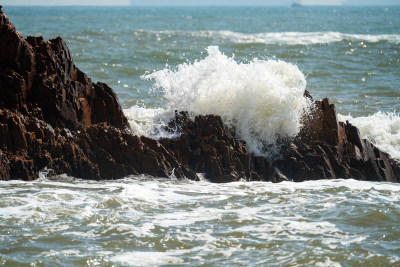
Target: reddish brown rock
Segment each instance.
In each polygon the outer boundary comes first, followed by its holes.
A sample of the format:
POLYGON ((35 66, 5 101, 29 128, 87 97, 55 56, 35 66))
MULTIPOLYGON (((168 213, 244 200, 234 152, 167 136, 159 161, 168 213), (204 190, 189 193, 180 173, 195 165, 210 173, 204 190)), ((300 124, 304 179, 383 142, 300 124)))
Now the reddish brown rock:
POLYGON ((176 139, 164 139, 160 141, 165 147, 172 151, 174 157, 177 158, 182 165, 186 165, 197 173, 203 173, 207 179, 213 182, 228 182, 237 181, 241 179, 250 180, 261 180, 262 178, 254 171, 250 155, 245 145, 235 139, 224 124, 219 116, 207 115, 209 116, 196 116, 194 121, 190 119, 187 112, 176 113, 175 118, 168 126, 172 129, 177 129, 181 132, 181 136, 176 139))
POLYGON ((127 128, 127 122, 117 98, 113 90, 103 83, 95 83, 75 66, 70 51, 60 36, 45 43, 43 37, 29 37, 25 40, 15 29, 3 12, 0 9, 0 108, 29 112, 38 117, 43 119, 54 127, 66 127, 70 129, 77 129, 94 124, 103 123, 122 129, 127 128))
POLYGON ((390 158, 388 154, 381 151, 367 140, 360 137, 359 130, 348 122, 338 122, 334 105, 329 103, 326 98, 321 101, 314 101, 315 107, 305 120, 305 124, 298 137, 289 144, 283 147, 281 151, 283 157, 274 163, 289 180, 298 181, 321 179, 352 178, 362 180, 381 181, 400 182, 400 166, 398 162, 390 158))
POLYGON ((181 132, 181 136, 176 139, 164 139, 160 141, 164 146, 173 151, 174 156, 183 164, 186 165, 197 173, 202 173, 210 182, 230 182, 242 180, 251 181, 268 181, 279 182, 287 179, 271 164, 267 158, 254 156, 249 153, 245 144, 234 138, 219 116, 210 115, 204 116, 198 115, 192 121, 189 117, 187 112, 176 112, 175 119, 168 125, 172 129, 177 129, 181 132))
POLYGON ((272 161, 266 158, 254 156, 247 152, 246 146, 234 138, 218 116, 196 116, 193 122, 186 112, 177 113, 175 118, 170 124, 171 129, 179 129, 182 133, 179 138, 172 140, 167 139, 160 141, 164 146, 173 151, 175 157, 183 164, 187 165, 197 173, 203 173, 206 178, 213 182, 230 182, 242 179, 249 181, 266 181, 279 182, 284 180, 297 181, 344 178, 352 178, 362 180, 400 182, 400 164, 381 151, 367 140, 361 138, 358 129, 349 123, 338 122, 334 105, 330 104, 327 98, 323 100, 314 102, 315 108, 305 119, 307 124, 302 130, 298 137, 282 146, 280 157, 272 161))
POLYGON ((143 137, 134 136, 127 130, 117 128, 113 126, 99 125, 89 126, 77 132, 62 128, 54 128, 43 121, 33 117, 3 109, 0 113, 0 130, 1 150, 0 179, 5 180, 14 179, 31 180, 36 179, 40 170, 50 169, 52 175, 65 174, 84 179, 115 179, 125 177, 132 174, 146 174, 158 177, 171 177, 197 179, 196 174, 189 168, 182 164, 172 156, 171 152, 162 146, 158 141, 143 137))
POLYGON ((8 165, 8 161, 7 160, 3 154, 3 153, 0 149, 0 180, 10 180, 10 170, 8 165))

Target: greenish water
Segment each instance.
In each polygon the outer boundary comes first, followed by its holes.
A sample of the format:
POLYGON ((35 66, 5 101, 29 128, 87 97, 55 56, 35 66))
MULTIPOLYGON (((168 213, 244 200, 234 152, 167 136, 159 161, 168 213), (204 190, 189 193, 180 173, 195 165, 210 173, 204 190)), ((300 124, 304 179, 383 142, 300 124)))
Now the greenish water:
MULTIPOLYGON (((107 82, 116 92, 135 133, 156 138, 166 134, 161 130, 174 109, 186 109, 194 113, 214 113, 220 115, 256 152, 258 143, 272 143, 278 135, 290 135, 298 130, 298 120, 305 105, 301 94, 306 87, 316 98, 328 97, 336 105, 341 120, 349 120, 360 128, 362 135, 396 158, 400 158, 400 74, 400 7, 335 7, 273 8, 261 7, 220 8, 210 7, 182 8, 6 7, 2 8, 23 36, 42 35, 47 39, 62 36, 71 50, 76 64, 95 81, 107 82)), ((127 177, 123 180, 96 182, 63 177, 50 181, 43 172, 36 182, 0 182, 0 265, 15 266, 267 266, 400 266, 400 187, 396 184, 342 180, 279 184, 244 182, 225 184, 145 177, 127 177)))
POLYGON ((399 110, 400 84, 400 7, 305 7, 300 9, 283 7, 189 7, 176 8, 110 7, 69 7, 50 8, 40 7, 4 7, 5 12, 9 16, 23 36, 32 35, 42 35, 47 39, 62 36, 72 51, 75 61, 79 67, 95 80, 106 82, 116 90, 123 106, 127 108, 138 103, 143 103, 150 107, 158 107, 164 104, 162 94, 148 93, 152 83, 143 81, 140 77, 147 71, 164 69, 166 63, 172 68, 183 62, 199 60, 205 57, 207 47, 211 45, 219 46, 220 51, 229 56, 233 54, 238 61, 243 62, 256 58, 265 59, 280 59, 297 65, 307 78, 308 88, 314 96, 328 97, 336 104, 341 114, 368 115, 381 111, 390 111, 399 110))
POLYGON ((400 218, 400 184, 363 182, 351 180, 319 181, 277 184, 254 182, 244 182, 221 184, 140 177, 129 177, 118 181, 91 182, 79 180, 50 181, 45 179, 35 182, 0 182, 0 263, 9 266, 138 266, 172 265, 177 266, 400 266, 400 231, 398 226, 400 218))

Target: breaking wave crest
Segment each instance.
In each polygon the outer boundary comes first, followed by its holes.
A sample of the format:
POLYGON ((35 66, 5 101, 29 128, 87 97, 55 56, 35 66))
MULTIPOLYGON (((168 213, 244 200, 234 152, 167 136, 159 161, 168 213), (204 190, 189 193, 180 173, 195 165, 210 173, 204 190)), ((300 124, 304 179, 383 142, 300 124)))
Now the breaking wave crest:
POLYGON ((239 43, 264 43, 269 44, 280 43, 297 45, 320 44, 339 42, 344 40, 357 41, 363 41, 375 43, 381 41, 400 42, 400 35, 396 34, 373 35, 365 34, 349 34, 337 32, 277 32, 250 34, 239 33, 227 31, 221 31, 217 33, 222 37, 228 38, 239 43))
POLYGON ((190 38, 209 38, 217 40, 220 39, 227 40, 234 43, 251 43, 274 44, 299 45, 325 44, 344 41, 361 41, 375 43, 385 41, 395 43, 400 43, 400 34, 353 34, 329 31, 319 32, 273 32, 251 33, 245 33, 229 31, 188 31, 176 30, 156 31, 140 30, 133 33, 137 36, 144 35, 147 37, 153 36, 159 40, 169 38, 183 37, 190 38))
POLYGON ((218 47, 212 46, 207 48, 208 55, 206 58, 190 63, 181 64, 175 69, 168 68, 145 75, 143 78, 153 80, 155 88, 161 88, 164 92, 170 114, 174 110, 183 110, 188 111, 192 114, 213 114, 221 116, 225 124, 235 133, 236 137, 246 142, 249 150, 255 154, 269 156, 275 154, 277 148, 276 141, 281 138, 293 137, 299 132, 301 125, 300 119, 305 110, 308 110, 309 103, 304 96, 306 81, 304 76, 297 66, 282 61, 268 60, 259 60, 255 59, 247 63, 238 63, 233 57, 229 57, 220 52, 218 47))

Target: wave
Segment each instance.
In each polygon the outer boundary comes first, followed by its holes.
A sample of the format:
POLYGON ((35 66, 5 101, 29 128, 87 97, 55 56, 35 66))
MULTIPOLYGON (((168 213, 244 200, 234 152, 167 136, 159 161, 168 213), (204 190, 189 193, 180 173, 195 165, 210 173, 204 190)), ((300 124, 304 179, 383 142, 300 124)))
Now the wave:
MULTIPOLYGON (((203 59, 188 63, 184 63, 173 69, 167 68, 142 76, 142 78, 153 81, 154 88, 161 88, 167 103, 163 108, 148 108, 135 106, 124 111, 135 134, 142 135, 157 139, 163 137, 175 137, 176 135, 165 131, 165 127, 173 116, 175 110, 188 110, 192 115, 203 114, 213 114, 221 116, 224 122, 235 134, 237 138, 246 141, 249 151, 257 155, 272 156, 276 154, 278 147, 276 143, 278 139, 292 137, 297 134, 301 126, 300 118, 308 109, 309 104, 303 96, 306 85, 306 79, 297 66, 282 61, 268 60, 254 60, 244 63, 237 62, 234 57, 229 57, 221 53, 217 47, 212 46, 207 48, 208 55, 203 59)), ((338 114, 339 120, 343 121, 347 120, 359 128, 362 137, 369 140, 382 150, 388 153, 394 158, 400 160, 400 115, 395 113, 387 113, 379 112, 369 116, 355 117, 338 114)))
POLYGON ((400 35, 394 34, 379 35, 359 34, 348 34, 337 32, 286 32, 266 33, 248 34, 225 31, 219 32, 220 36, 229 39, 238 43, 261 43, 270 44, 279 43, 297 45, 320 44, 324 44, 336 42, 340 42, 345 40, 354 41, 363 41, 375 43, 381 41, 400 42, 400 35))
POLYGON ((170 112, 175 109, 188 111, 194 114, 213 114, 221 116, 224 122, 235 134, 237 138, 246 141, 249 150, 255 154, 269 156, 275 154, 277 148, 276 141, 281 138, 293 137, 298 133, 301 126, 301 117, 309 105, 308 101, 304 96, 306 81, 304 76, 297 66, 282 61, 268 60, 254 60, 247 63, 237 63, 234 58, 223 55, 215 45, 207 48, 208 56, 201 60, 190 63, 181 64, 175 69, 168 68, 145 75, 141 78, 154 81, 154 88, 159 88, 163 90, 170 112))
POLYGON ((133 33, 136 35, 154 35, 158 38, 188 37, 189 38, 207 38, 228 40, 234 43, 251 43, 274 44, 302 45, 321 44, 325 44, 344 41, 363 41, 371 43, 375 43, 383 41, 398 43, 400 42, 400 34, 379 34, 375 35, 371 34, 353 34, 329 31, 323 32, 276 32, 254 33, 244 33, 229 31, 183 31, 179 30, 155 31, 140 30, 133 33))
POLYGON ((368 139, 375 145, 382 150, 390 154, 394 158, 400 160, 400 114, 392 113, 378 112, 369 116, 356 117, 354 118, 350 115, 344 115, 338 114, 339 121, 344 121, 348 120, 352 124, 359 128, 362 137, 368 139))
POLYGON ((297 265, 300 260, 306 265, 333 266, 332 262, 326 263, 327 256, 334 252, 338 257, 333 264, 347 262, 354 265, 373 265, 379 261, 385 266, 396 266, 400 259, 398 255, 398 228, 393 229, 400 219, 400 184, 393 183, 346 180, 321 180, 298 183, 286 182, 275 184, 268 182, 238 182, 222 184, 140 176, 130 176, 125 179, 108 181, 92 181, 76 179, 69 181, 38 180, 29 182, 12 180, 0 181, 1 213, 0 231, 7 234, 0 237, 7 242, 7 250, 3 249, 0 261, 17 266, 28 265, 32 262, 38 262, 42 265, 68 265, 72 262, 86 262, 90 260, 102 266, 117 265, 153 266, 164 265, 218 265, 221 261, 230 266, 242 261, 244 266, 251 259, 253 265, 297 265), (360 248, 348 254, 349 246, 360 248), (288 256, 282 257, 283 250, 288 256), (35 253, 25 253, 34 249, 35 253), (203 259, 216 259, 208 262, 203 259), (305 245, 311 249, 304 250, 305 245))
POLYGON ((177 136, 177 134, 166 131, 166 127, 169 121, 173 118, 174 114, 169 110, 161 108, 148 108, 137 106, 133 106, 128 109, 124 109, 124 113, 127 118, 132 130, 136 135, 149 137, 154 139, 165 138, 173 138, 177 136))
MULTIPOLYGON (((378 112, 368 116, 354 117, 347 115, 338 114, 338 119, 341 121, 348 121, 359 128, 362 138, 366 138, 383 151, 387 152, 392 157, 400 161, 400 114, 392 113, 378 112)), ((165 127, 172 117, 174 113, 170 110, 161 108, 147 108, 136 106, 124 110, 124 112, 127 117, 133 132, 138 135, 142 135, 156 139, 164 137, 169 138, 173 138, 178 135, 165 130, 165 127)))

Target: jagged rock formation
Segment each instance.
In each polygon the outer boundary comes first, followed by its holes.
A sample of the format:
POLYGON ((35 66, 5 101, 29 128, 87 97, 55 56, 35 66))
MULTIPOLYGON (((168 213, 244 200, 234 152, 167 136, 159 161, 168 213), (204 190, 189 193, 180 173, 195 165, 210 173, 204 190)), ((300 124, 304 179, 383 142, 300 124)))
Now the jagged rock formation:
POLYGON ((1 10, 0 19, 0 77, 1 81, 0 100, 0 107, 30 113, 36 117, 44 120, 54 127, 66 127, 70 129, 76 129, 99 123, 103 123, 120 128, 127 128, 127 121, 123 114, 116 96, 112 89, 103 83, 95 83, 75 66, 70 52, 64 41, 59 37, 46 42, 42 37, 29 37, 25 40, 15 29, 1 10))
MULTIPOLYGON (((95 83, 75 66, 69 50, 61 37, 45 42, 42 37, 29 37, 25 40, 15 29, 1 9, 0 11, 0 180, 19 179, 28 180, 35 179, 42 168, 50 168, 54 174, 65 173, 78 177, 93 179, 108 178, 119 178, 127 174, 146 173, 158 176, 169 176, 177 163, 172 161, 171 164, 164 159, 163 151, 158 151, 158 147, 153 145, 156 141, 144 139, 149 144, 144 144, 139 137, 133 136, 129 133, 127 120, 123 113, 118 100, 112 89, 103 83, 95 83), (148 147, 154 147, 155 153, 148 147), (129 165, 124 164, 130 160, 129 165)), ((182 171, 182 177, 188 171, 182 171)))
POLYGON ((187 112, 175 113, 175 119, 168 124, 171 129, 178 129, 181 133, 180 137, 175 139, 163 139, 159 142, 169 150, 172 151, 173 156, 178 159, 182 166, 186 166, 197 173, 204 173, 207 179, 213 182, 226 182, 237 181, 241 179, 252 180, 269 180, 276 181, 273 170, 268 161, 264 158, 259 157, 257 158, 248 153, 246 146, 234 138, 224 124, 219 116, 210 115, 206 116, 200 115, 191 120, 187 112), (266 168, 255 168, 258 163, 266 168))
POLYGON ((321 101, 314 101, 314 108, 311 114, 305 119, 304 126, 298 137, 291 143, 285 146, 281 149, 282 159, 276 161, 272 164, 277 167, 288 177, 295 181, 313 180, 320 179, 351 178, 362 180, 400 182, 400 164, 396 161, 390 158, 388 154, 379 150, 369 141, 361 138, 359 130, 348 122, 344 123, 337 120, 335 106, 325 98, 321 101))
POLYGON ((280 158, 272 161, 262 157, 255 157, 248 152, 245 144, 235 139, 218 116, 196 116, 193 121, 186 112, 177 112, 169 127, 180 130, 181 134, 178 138, 156 140, 132 134, 113 89, 102 83, 95 83, 76 67, 66 44, 60 37, 46 42, 40 37, 30 37, 23 39, 0 8, 0 180, 18 179, 27 180, 37 179, 40 170, 49 169, 49 175, 66 174, 85 179, 118 179, 133 174, 145 174, 161 177, 173 177, 197 180, 199 172, 212 182, 229 182, 241 179, 256 181, 270 181, 277 182, 285 180, 301 181, 311 179, 346 178, 400 182, 400 165, 366 140, 361 139, 357 128, 347 123, 338 122, 334 106, 326 99, 316 102, 312 114, 304 118, 305 125, 298 137, 282 146, 280 158))

